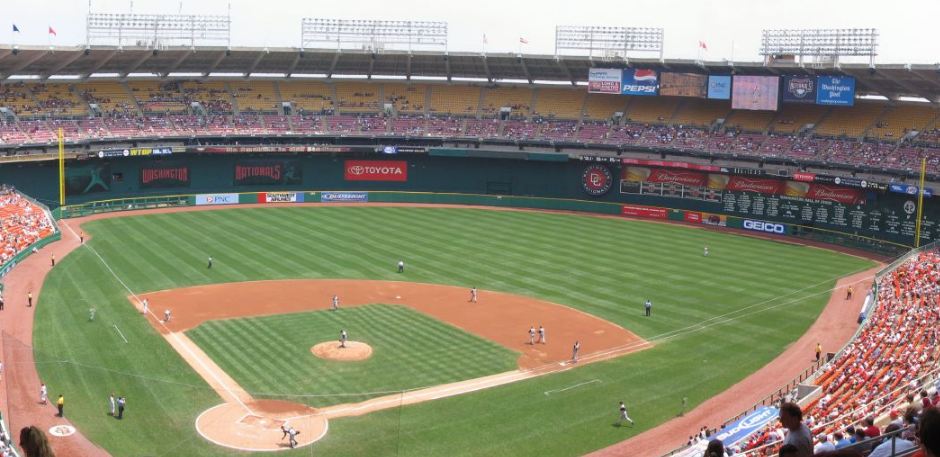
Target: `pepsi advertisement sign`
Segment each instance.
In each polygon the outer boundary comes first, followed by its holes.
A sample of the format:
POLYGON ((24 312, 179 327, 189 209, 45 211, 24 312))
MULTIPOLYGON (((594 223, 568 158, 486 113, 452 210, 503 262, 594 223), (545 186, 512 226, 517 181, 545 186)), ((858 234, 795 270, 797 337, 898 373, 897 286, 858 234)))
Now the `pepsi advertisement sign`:
POLYGON ((707 99, 718 99, 727 100, 731 98, 731 76, 713 76, 709 75, 708 80, 707 99))
POLYGON ((629 95, 634 95, 653 96, 658 95, 659 89, 659 78, 656 70, 628 68, 622 71, 622 94, 629 95))
POLYGON ((806 103, 810 104, 816 102, 817 93, 816 89, 817 85, 817 79, 812 76, 784 76, 783 81, 783 93, 782 100, 786 103, 806 103))
POLYGON ((818 76, 817 81, 816 103, 821 105, 840 106, 854 106, 855 92, 855 78, 848 76, 818 76))

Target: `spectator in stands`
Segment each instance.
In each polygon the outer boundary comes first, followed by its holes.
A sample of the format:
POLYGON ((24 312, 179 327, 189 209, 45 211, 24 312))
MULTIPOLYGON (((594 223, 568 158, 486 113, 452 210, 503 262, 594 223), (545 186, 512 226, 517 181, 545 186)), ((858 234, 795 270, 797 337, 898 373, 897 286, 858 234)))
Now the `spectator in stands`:
POLYGON ((801 456, 799 449, 795 445, 791 444, 785 444, 780 448, 778 456, 781 457, 797 457, 801 456))
MULTIPOLYGON (((834 446, 836 450, 849 446, 853 443, 841 432, 836 431, 833 435, 834 446)), ((851 430, 850 434, 854 434, 854 427, 849 427, 851 430)))
POLYGON ((868 416, 864 421, 864 433, 867 438, 873 438, 877 437, 881 435, 881 431, 874 423, 874 417, 868 416))
POLYGON ((914 454, 914 457, 940 457, 940 409, 933 407, 924 411, 920 418, 918 427, 917 436, 920 444, 922 454, 914 454))
MULTIPOLYGON (((802 422, 803 418, 803 413, 799 406, 793 403, 783 403, 780 408, 779 418, 782 425, 786 428, 788 432, 783 442, 784 448, 787 445, 792 445, 796 448, 796 452, 792 454, 786 454, 795 457, 811 457, 813 454, 813 441, 811 433, 808 427, 802 422)), ((785 455, 783 452, 781 447, 781 456, 785 455)))
POLYGON ((814 454, 825 452, 835 451, 836 449, 833 443, 829 441, 828 436, 824 433, 822 433, 817 436, 817 443, 813 450, 814 454))
POLYGON ((721 440, 714 439, 709 442, 703 457, 725 457, 725 452, 723 444, 721 440))
MULTIPOLYGON (((913 442, 907 440, 899 436, 892 438, 886 438, 884 442, 875 448, 869 456, 870 457, 890 457, 898 453, 912 449, 916 447, 913 442)), ((885 434, 887 434, 901 430, 900 426, 892 423, 892 424, 885 428, 885 434)))

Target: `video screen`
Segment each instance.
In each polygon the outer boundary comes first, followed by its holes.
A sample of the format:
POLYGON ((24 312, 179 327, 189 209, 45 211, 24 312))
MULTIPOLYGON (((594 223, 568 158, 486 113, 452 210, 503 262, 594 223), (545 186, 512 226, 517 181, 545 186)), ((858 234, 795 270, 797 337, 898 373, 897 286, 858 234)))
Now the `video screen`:
POLYGON ((733 77, 732 90, 732 109, 755 110, 777 110, 778 105, 779 87, 779 77, 773 76, 740 76, 736 75, 733 77))

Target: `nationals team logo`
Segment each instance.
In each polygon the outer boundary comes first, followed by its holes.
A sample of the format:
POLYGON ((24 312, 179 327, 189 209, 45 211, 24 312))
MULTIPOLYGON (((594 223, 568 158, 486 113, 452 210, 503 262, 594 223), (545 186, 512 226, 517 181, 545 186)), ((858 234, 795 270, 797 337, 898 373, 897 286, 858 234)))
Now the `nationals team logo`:
POLYGON ((789 93, 796 97, 801 99, 814 92, 815 82, 810 78, 790 78, 787 89, 789 93))
POLYGON ((586 167, 582 175, 582 182, 583 190, 588 194, 594 196, 600 196, 606 194, 611 188, 613 180, 612 175, 608 168, 602 165, 591 165, 586 167))

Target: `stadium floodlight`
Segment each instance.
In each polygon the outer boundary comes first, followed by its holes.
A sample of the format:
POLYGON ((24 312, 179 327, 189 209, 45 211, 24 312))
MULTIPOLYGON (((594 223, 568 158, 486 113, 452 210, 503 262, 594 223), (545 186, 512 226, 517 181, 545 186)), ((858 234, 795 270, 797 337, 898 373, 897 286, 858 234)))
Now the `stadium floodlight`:
POLYGON ((135 14, 131 13, 125 14, 94 13, 89 12, 86 22, 87 46, 98 44, 143 46, 157 49, 168 46, 226 45, 230 45, 231 20, 229 15, 135 14))
POLYGON ((763 30, 761 43, 760 54, 769 59, 775 56, 794 56, 799 57, 799 62, 803 63, 803 57, 815 57, 821 59, 829 59, 834 63, 838 63, 838 58, 844 56, 869 56, 869 64, 873 65, 877 52, 878 30, 873 28, 852 28, 850 29, 785 29, 763 30))
POLYGON ((346 20, 342 19, 303 18, 301 26, 301 49, 336 47, 338 49, 362 49, 377 52, 386 49, 440 51, 447 51, 448 27, 447 22, 426 21, 346 20))
POLYGON ((628 51, 655 52, 659 54, 660 60, 663 56, 663 28, 623 27, 577 26, 556 25, 555 40, 555 54, 559 55, 566 51, 579 55, 594 56, 598 54, 602 57, 608 58, 617 56, 625 58, 628 51))

